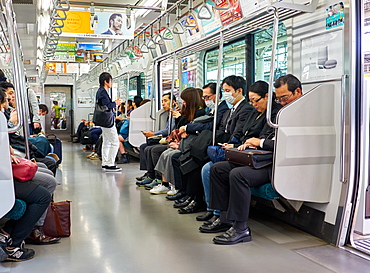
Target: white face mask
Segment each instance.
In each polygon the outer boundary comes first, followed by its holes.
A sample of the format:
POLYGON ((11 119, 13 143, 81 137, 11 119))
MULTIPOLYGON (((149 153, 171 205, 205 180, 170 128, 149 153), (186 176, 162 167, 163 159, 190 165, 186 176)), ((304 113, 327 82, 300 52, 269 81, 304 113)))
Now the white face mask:
POLYGON ((212 110, 215 109, 215 103, 212 99, 210 100, 205 101, 206 106, 210 109, 212 110))
POLYGON ((231 104, 232 104, 234 103, 236 98, 232 96, 232 92, 224 92, 224 94, 223 94, 226 101, 227 102, 231 104))

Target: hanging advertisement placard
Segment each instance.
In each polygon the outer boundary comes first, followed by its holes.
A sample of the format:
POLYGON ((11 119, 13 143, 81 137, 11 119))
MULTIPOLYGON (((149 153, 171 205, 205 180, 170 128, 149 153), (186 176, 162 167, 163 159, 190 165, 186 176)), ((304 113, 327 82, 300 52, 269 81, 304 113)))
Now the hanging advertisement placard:
POLYGON ((127 18, 124 13, 117 13, 97 12, 93 14, 89 12, 83 11, 67 11, 67 18, 65 21, 61 36, 68 37, 80 37, 97 38, 120 39, 134 39, 135 22, 134 15, 127 18), (129 19, 130 24, 128 29, 127 24, 127 19, 129 19))
POLYGON ((241 6, 240 5, 239 0, 216 0, 214 1, 217 7, 227 7, 229 3, 230 7, 228 9, 224 10, 218 10, 221 22, 223 26, 227 25, 242 18, 243 17, 242 12, 241 6))
POLYGON ((343 2, 342 2, 329 6, 326 10, 326 16, 327 14, 326 21, 326 29, 330 29, 344 25, 344 17, 345 15, 344 10, 344 6, 343 2))

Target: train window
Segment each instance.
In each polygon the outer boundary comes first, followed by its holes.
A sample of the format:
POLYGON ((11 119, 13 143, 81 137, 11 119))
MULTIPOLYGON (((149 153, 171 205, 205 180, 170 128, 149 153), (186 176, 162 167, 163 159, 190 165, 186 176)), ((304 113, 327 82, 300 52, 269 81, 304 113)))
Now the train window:
MULTIPOLYGON (((259 31, 254 34, 255 46, 255 80, 263 80, 268 81, 270 74, 271 53, 272 41, 272 28, 270 28, 265 30, 259 31)), ((287 34, 285 25, 281 23, 279 26, 278 40, 276 56, 277 60, 275 72, 275 80, 282 75, 287 74, 287 34)))
MULTIPOLYGON (((224 46, 223 53, 223 61, 221 65, 221 79, 227 76, 232 75, 236 75, 245 77, 246 54, 245 50, 246 46, 244 39, 224 46)), ((205 53, 205 83, 212 82, 216 82, 217 78, 218 64, 218 57, 219 49, 209 51, 205 53)))
POLYGON ((145 74, 143 73, 141 73, 138 78, 138 84, 139 88, 138 95, 140 95, 143 99, 148 97, 146 93, 145 85, 146 79, 145 74))
MULTIPOLYGON (((167 59, 169 60, 162 61, 160 64, 160 77, 159 84, 160 96, 164 93, 171 91, 172 85, 173 64, 173 60, 171 59, 167 59)), ((175 95, 178 95, 179 84, 178 75, 178 62, 176 62, 175 67, 175 72, 174 70, 175 76, 175 81, 176 79, 175 86, 175 95)))
MULTIPOLYGON (((129 99, 132 99, 135 98, 133 97, 138 95, 138 88, 141 88, 138 85, 138 78, 140 77, 132 77, 131 79, 130 77, 129 84, 129 99)), ((140 93, 139 94, 140 96, 140 93)))

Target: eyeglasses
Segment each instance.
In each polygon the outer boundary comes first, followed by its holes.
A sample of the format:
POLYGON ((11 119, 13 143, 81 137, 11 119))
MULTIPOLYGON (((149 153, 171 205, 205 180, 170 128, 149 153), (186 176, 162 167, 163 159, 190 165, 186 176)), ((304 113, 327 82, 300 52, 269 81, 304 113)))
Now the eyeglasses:
POLYGON ((256 100, 250 100, 251 105, 252 104, 257 103, 264 97, 261 97, 256 100))
POLYGON ((293 94, 292 92, 290 95, 284 95, 280 97, 276 97, 275 102, 278 103, 284 103, 288 101, 293 94))
POLYGON ((203 96, 202 99, 205 100, 209 100, 214 94, 207 96, 203 96))

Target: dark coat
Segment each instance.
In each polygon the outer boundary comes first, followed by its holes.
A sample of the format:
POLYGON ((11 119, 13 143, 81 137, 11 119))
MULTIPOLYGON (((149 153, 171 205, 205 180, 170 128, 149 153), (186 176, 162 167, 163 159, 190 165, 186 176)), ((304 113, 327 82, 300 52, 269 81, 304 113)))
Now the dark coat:
POLYGON ((250 105, 247 101, 248 100, 243 100, 233 112, 230 118, 231 109, 227 110, 224 115, 221 121, 221 123, 219 129, 220 130, 226 131, 226 133, 230 135, 228 143, 229 142, 235 143, 235 139, 240 141, 240 140, 243 135, 242 130, 246 120, 251 112, 254 110, 254 107, 250 105))

